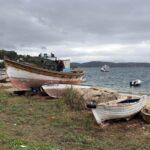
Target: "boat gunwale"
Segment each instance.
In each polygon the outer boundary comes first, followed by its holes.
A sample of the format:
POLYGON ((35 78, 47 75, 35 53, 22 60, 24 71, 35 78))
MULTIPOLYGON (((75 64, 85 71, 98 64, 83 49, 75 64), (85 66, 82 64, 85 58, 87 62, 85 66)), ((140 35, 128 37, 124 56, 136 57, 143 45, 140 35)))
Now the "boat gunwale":
POLYGON ((52 76, 63 78, 79 78, 83 76, 84 74, 83 72, 81 73, 82 72, 78 73, 70 73, 60 72, 49 70, 36 67, 25 64, 22 64, 15 61, 9 59, 5 59, 4 61, 6 65, 6 67, 8 66, 12 66, 12 67, 27 71, 29 72, 36 73, 43 75, 52 76))
POLYGON ((118 103, 124 100, 121 99, 112 101, 109 101, 111 102, 97 104, 97 108, 100 107, 110 107, 114 108, 119 107, 129 107, 134 105, 137 104, 141 103, 141 101, 146 101, 142 98, 139 98, 141 99, 137 102, 131 103, 118 103))

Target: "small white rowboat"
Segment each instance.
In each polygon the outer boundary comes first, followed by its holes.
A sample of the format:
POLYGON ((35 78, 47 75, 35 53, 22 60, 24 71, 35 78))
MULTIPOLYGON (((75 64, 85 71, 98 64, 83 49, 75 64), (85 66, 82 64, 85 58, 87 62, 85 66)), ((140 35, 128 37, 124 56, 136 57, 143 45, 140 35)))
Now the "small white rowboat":
POLYGON ((147 96, 142 96, 140 97, 130 98, 124 99, 120 99, 115 101, 111 101, 106 103, 101 103, 97 105, 96 104, 96 103, 87 104, 87 107, 92 109, 93 114, 98 124, 100 124, 104 122, 106 120, 115 119, 126 118, 130 118, 128 117, 132 116, 141 111, 141 110, 146 104, 146 102, 147 96))
POLYGON ((49 84, 47 85, 43 85, 42 88, 50 97, 57 98, 61 98, 65 96, 66 92, 66 90, 71 88, 76 89, 85 89, 92 88, 90 86, 82 85, 77 85, 63 84, 49 84))

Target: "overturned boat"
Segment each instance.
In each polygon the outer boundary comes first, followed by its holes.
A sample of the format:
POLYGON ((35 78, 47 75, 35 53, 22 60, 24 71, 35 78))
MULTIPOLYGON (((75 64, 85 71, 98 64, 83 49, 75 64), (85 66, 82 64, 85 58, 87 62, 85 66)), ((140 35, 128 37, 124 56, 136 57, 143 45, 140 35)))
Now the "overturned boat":
POLYGON ((75 89, 87 89, 91 88, 91 86, 81 85, 77 85, 63 84, 50 84, 46 85, 43 85, 42 88, 45 92, 46 93, 51 97, 56 98, 61 98, 65 96, 67 88, 68 89, 72 89, 70 88, 75 89))
POLYGON ((32 66, 28 64, 18 63, 18 62, 7 59, 5 59, 6 69, 7 74, 13 86, 20 90, 28 90, 32 88, 38 88, 42 86, 44 84, 80 84, 82 81, 84 77, 84 73, 83 71, 67 72, 63 72, 53 71, 36 67, 32 66))
POLYGON ((127 99, 121 99, 113 101, 112 101, 105 103, 95 104, 97 103, 92 102, 89 104, 87 104, 87 107, 92 109, 93 114, 98 124, 100 124, 104 122, 106 120, 115 119, 128 118, 137 113, 141 111, 141 110, 146 104, 146 102, 147 96, 143 96, 141 97, 134 97, 136 98, 127 97, 127 99))

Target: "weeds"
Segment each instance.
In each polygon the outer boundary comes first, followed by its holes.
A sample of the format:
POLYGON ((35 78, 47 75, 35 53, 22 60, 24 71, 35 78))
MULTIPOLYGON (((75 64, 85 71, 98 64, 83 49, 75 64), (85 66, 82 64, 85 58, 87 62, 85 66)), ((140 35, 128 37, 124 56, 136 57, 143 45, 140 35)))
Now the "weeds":
POLYGON ((64 99, 65 103, 69 106, 71 110, 80 111, 85 109, 85 104, 83 96, 78 93, 77 91, 72 88, 70 88, 66 90, 66 95, 64 99))
POLYGON ((16 150, 22 149, 31 150, 41 150, 66 149, 72 150, 81 149, 85 149, 89 150, 94 149, 144 149, 149 149, 150 141, 150 135, 149 133, 150 129, 150 125, 144 123, 134 119, 128 122, 121 123, 117 122, 111 124, 107 127, 103 129, 99 127, 96 123, 91 111, 80 111, 85 109, 84 101, 82 96, 78 95, 78 93, 72 89, 68 89, 67 93, 68 93, 64 99, 44 101, 40 101, 40 98, 30 97, 30 99, 24 96, 12 96, 0 90, 0 149, 9 150, 9 149, 16 150), (126 126, 130 125, 130 129, 126 130, 126 126), (133 123, 135 126, 131 126, 133 123), (24 148, 21 147, 23 144, 24 148))

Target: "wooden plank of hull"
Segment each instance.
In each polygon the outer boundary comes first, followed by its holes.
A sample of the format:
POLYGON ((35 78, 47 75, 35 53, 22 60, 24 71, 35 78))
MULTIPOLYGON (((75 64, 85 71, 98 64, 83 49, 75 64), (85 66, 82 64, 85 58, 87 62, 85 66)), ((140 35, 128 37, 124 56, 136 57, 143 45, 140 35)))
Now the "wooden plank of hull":
POLYGON ((68 72, 70 73, 63 72, 53 71, 40 68, 35 67, 28 65, 22 64, 14 61, 8 60, 10 59, 5 59, 5 61, 6 67, 10 66, 15 68, 23 70, 29 72, 43 75, 56 77, 63 78, 71 78, 69 79, 74 78, 78 78, 83 77, 84 73, 84 72, 79 71, 81 72, 76 71, 78 72, 68 72))
POLYGON ((15 87, 21 90, 28 90, 32 87, 37 88, 35 87, 40 87, 44 84, 48 84, 46 83, 53 84, 58 84, 62 83, 69 84, 80 84, 81 80, 82 82, 82 77, 76 78, 63 78, 51 76, 39 74, 32 72, 28 72, 28 71, 13 67, 8 65, 7 68, 7 74, 10 79, 10 80, 14 86, 15 87))
POLYGON ((39 80, 37 79, 33 80, 35 79, 20 78, 10 78, 10 80, 12 84, 12 86, 13 84, 15 88, 22 90, 28 90, 32 87, 33 88, 38 88, 45 84, 80 84, 80 81, 78 80, 72 80, 74 79, 70 80, 39 80))
POLYGON ((60 90, 56 89, 52 89, 50 90, 44 90, 50 97, 57 98, 61 98, 65 96, 66 94, 66 89, 58 89, 60 90))
POLYGON ((104 121, 106 120, 115 119, 126 118, 131 116, 137 113, 145 106, 146 102, 146 97, 143 96, 140 100, 141 101, 131 104, 121 104, 121 105, 119 104, 115 106, 103 105, 98 105, 96 109, 92 109, 93 114, 98 124, 100 124, 104 121))

